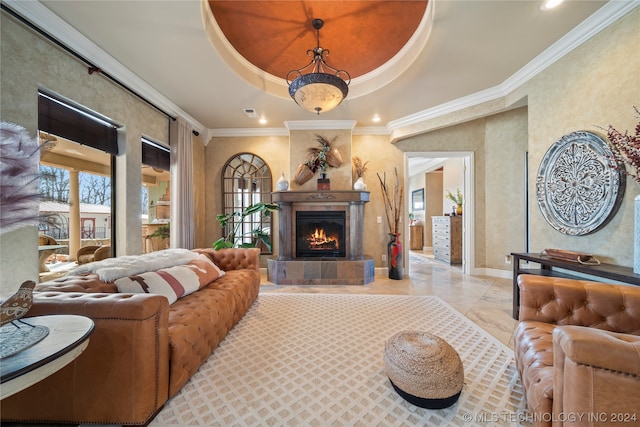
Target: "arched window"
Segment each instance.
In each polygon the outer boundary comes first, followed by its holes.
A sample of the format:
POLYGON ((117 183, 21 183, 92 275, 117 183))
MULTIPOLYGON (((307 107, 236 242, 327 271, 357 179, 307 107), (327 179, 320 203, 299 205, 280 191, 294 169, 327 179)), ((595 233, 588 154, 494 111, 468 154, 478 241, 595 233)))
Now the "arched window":
MULTIPOLYGON (((271 170, 262 158, 254 154, 248 153, 241 153, 228 160, 223 169, 222 178, 223 211, 225 215, 242 214, 248 207, 260 202, 271 203, 272 181, 271 170)), ((238 216, 228 223, 223 233, 227 235, 237 226, 236 237, 242 243, 252 243, 256 241, 254 233, 257 229, 270 236, 272 228, 272 216, 267 216, 260 212, 256 213, 245 217, 238 216)), ((261 253, 268 254, 272 251, 260 242, 261 253)))

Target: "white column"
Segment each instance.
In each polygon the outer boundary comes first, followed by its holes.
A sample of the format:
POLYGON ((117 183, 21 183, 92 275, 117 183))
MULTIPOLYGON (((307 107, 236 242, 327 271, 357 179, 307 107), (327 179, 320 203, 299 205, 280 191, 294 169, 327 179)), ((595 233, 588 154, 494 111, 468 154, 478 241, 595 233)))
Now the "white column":
POLYGON ((69 223, 69 261, 76 261, 77 251, 81 248, 80 213, 79 175, 78 170, 69 170, 69 204, 70 208, 69 223))

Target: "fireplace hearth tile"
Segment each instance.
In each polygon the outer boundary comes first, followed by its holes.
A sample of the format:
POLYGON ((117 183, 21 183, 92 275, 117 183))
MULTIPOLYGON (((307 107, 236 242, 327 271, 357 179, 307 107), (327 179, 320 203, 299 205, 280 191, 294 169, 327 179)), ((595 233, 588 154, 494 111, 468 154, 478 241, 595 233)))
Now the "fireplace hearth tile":
POLYGON ((308 261, 303 261, 304 267, 304 279, 317 279, 321 278, 322 266, 322 262, 318 262, 308 261))
POLYGON ((375 268, 373 259, 367 257, 359 260, 340 260, 332 258, 312 259, 295 259, 289 260, 267 259, 267 268, 268 280, 273 283, 281 285, 365 285, 374 281, 375 277, 375 268))
POLYGON ((304 262, 299 262, 295 263, 289 262, 285 262, 281 265, 285 266, 283 267, 281 274, 284 277, 288 277, 291 279, 295 279, 300 280, 304 279, 305 275, 305 266, 304 262))
POLYGON ((337 266, 339 262, 324 262, 326 263, 322 263, 321 278, 326 280, 327 279, 337 279, 338 277, 337 271, 337 266))

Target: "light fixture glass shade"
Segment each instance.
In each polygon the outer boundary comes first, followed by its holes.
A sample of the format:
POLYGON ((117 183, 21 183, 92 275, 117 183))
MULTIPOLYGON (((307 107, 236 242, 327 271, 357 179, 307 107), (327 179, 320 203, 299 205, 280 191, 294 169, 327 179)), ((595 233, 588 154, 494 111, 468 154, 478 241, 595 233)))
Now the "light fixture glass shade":
POLYGON ((298 77, 292 81, 289 87, 289 93, 296 103, 306 110, 320 114, 320 112, 327 112, 333 109, 341 103, 348 93, 348 84, 342 79, 333 74, 323 73, 309 73, 298 77))

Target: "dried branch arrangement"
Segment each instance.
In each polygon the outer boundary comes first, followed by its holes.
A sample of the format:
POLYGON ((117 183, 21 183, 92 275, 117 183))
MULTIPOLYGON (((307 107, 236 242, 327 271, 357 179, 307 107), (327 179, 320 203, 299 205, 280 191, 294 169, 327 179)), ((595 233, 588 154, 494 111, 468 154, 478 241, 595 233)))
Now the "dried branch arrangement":
POLYGON ((377 175, 381 185, 382 194, 385 207, 385 213, 390 232, 394 234, 398 234, 400 229, 400 221, 402 209, 403 197, 403 189, 400 185, 399 176, 398 178, 397 168, 394 168, 395 176, 395 183, 392 190, 386 183, 386 171, 382 178, 378 172, 377 175))
POLYGON ((366 165, 370 162, 361 160, 359 157, 353 157, 352 160, 353 170, 357 177, 359 178, 364 176, 368 169, 366 165))
MULTIPOLYGON (((612 125, 608 125, 607 134, 609 141, 609 145, 613 148, 614 158, 617 162, 625 164, 632 170, 625 169, 622 165, 615 167, 617 169, 633 178, 636 182, 640 184, 640 121, 635 128, 635 135, 630 135, 626 130, 624 134, 617 130, 612 125)), ((636 113, 636 117, 640 119, 640 112, 637 107, 633 107, 636 113)))
POLYGON ((342 158, 340 153, 334 145, 337 135, 330 140, 323 136, 316 134, 316 141, 321 145, 318 147, 312 147, 308 149, 309 154, 309 158, 306 162, 299 165, 295 173, 295 180, 300 186, 307 182, 319 169, 322 173, 326 173, 328 167, 338 168, 343 162, 342 158))

